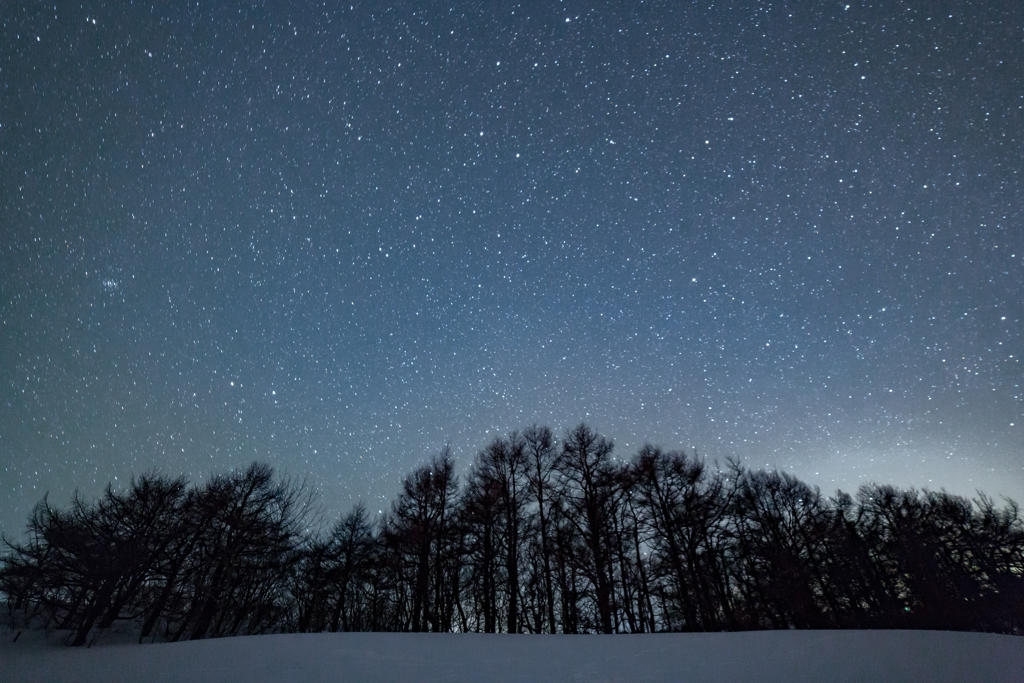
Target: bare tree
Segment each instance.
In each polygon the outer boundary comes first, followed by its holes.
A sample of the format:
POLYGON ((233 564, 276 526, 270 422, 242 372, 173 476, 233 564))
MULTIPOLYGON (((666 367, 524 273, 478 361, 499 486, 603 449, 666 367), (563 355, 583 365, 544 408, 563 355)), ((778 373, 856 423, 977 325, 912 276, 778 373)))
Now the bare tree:
POLYGON ((96 504, 89 504, 76 494, 69 512, 55 509, 44 499, 36 509, 30 521, 31 541, 24 546, 8 545, 19 560, 6 562, 3 585, 22 605, 27 598, 35 603, 48 621, 52 619, 58 628, 72 630, 71 645, 84 645, 93 627, 107 628, 119 619, 130 619, 137 616, 139 595, 155 577, 162 556, 178 532, 176 528, 183 501, 184 480, 146 475, 133 480, 127 491, 119 492, 108 486, 106 493, 96 504))
POLYGON ((245 471, 216 477, 195 495, 190 504, 196 541, 182 567, 176 593, 164 608, 166 636, 171 640, 262 633, 276 629, 290 610, 286 598, 289 573, 300 557, 297 550, 310 498, 303 488, 287 482, 274 482, 272 469, 265 464, 255 463, 245 471))
POLYGON ((404 481, 402 492, 393 506, 393 532, 408 564, 414 567, 415 577, 413 581, 411 627, 413 631, 429 630, 446 631, 451 629, 455 606, 451 598, 450 586, 444 573, 448 553, 451 549, 451 535, 454 528, 454 514, 458 484, 449 449, 447 445, 431 462, 420 467, 404 481))
POLYGON ((526 442, 518 432, 513 431, 505 438, 496 438, 479 454, 477 473, 484 487, 494 489, 501 503, 502 541, 504 552, 505 595, 507 609, 507 632, 517 634, 520 630, 519 609, 521 540, 525 523, 525 509, 529 499, 529 485, 527 477, 526 442))
POLYGON ((612 511, 620 491, 616 469, 611 459, 613 443, 582 424, 566 432, 557 464, 557 469, 561 477, 560 492, 567 509, 566 519, 575 526, 589 552, 583 567, 593 585, 598 616, 598 628, 604 633, 613 633, 611 546, 610 538, 612 511))
POLYGON ((474 601, 472 612, 476 622, 475 630, 480 631, 479 617, 483 619, 482 632, 494 634, 497 630, 498 608, 497 584, 500 578, 498 557, 500 550, 500 529, 502 510, 502 497, 499 484, 494 478, 485 473, 477 462, 468 476, 460 507, 461 530, 465 539, 468 575, 468 582, 471 587, 470 594, 474 601))
POLYGON ((674 630, 718 630, 725 621, 734 627, 724 559, 727 503, 721 475, 709 473, 704 463, 681 452, 666 452, 659 448, 645 445, 631 463, 630 471, 633 481, 633 497, 641 510, 642 522, 649 531, 647 536, 660 570, 669 578, 669 589, 666 595, 675 606, 668 618, 674 630))
POLYGON ((345 517, 336 522, 327 537, 314 539, 303 552, 299 570, 296 574, 297 587, 294 592, 298 617, 297 630, 304 632, 365 630, 369 628, 370 618, 366 611, 368 576, 378 555, 377 541, 365 505, 359 502, 345 517))
POLYGON ((551 563, 551 543, 549 525, 550 512, 549 508, 553 495, 554 479, 557 454, 554 436, 551 428, 534 425, 525 430, 523 434, 527 464, 527 474, 537 508, 537 528, 539 532, 539 545, 548 625, 550 634, 557 632, 554 607, 555 601, 551 563))

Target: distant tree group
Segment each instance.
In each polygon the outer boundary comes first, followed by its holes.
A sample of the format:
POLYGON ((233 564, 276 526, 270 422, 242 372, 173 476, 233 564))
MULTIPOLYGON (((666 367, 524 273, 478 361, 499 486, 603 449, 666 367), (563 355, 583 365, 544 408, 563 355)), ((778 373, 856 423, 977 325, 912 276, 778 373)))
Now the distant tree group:
POLYGON ((0 586, 12 619, 66 632, 69 644, 84 645, 94 630, 134 621, 142 639, 169 641, 272 632, 393 631, 548 633, 631 633, 801 628, 896 628, 969 630, 1024 634, 1024 523, 1015 502, 998 507, 982 494, 974 501, 946 493, 864 485, 855 498, 840 491, 831 499, 787 473, 749 470, 735 463, 719 470, 683 453, 644 445, 628 462, 614 459, 612 443, 582 423, 557 442, 551 428, 536 426, 495 439, 479 453, 461 484, 448 448, 409 475, 389 511, 373 520, 361 504, 328 528, 316 527, 313 497, 297 482, 275 480, 271 469, 261 463, 190 488, 183 479, 148 474, 90 504, 77 496, 68 510, 54 509, 44 497, 29 519, 27 541, 8 541, 0 570, 0 586))

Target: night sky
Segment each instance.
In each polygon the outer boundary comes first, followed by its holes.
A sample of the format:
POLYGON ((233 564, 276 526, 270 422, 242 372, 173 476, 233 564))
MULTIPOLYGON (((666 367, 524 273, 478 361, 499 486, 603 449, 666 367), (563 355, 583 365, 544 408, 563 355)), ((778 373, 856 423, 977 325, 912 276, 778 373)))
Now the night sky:
POLYGON ((802 3, 488 3, 243 3, 202 1, 189 3, 3 3, 0 49, 0 530, 16 537, 42 494, 64 507, 76 489, 90 498, 153 468, 197 482, 258 459, 315 487, 332 516, 360 500, 384 510, 410 470, 449 443, 463 468, 493 436, 537 422, 561 431, 582 421, 616 442, 616 455, 628 459, 644 441, 717 459, 788 470, 829 494, 870 481, 1024 499, 1024 5, 1014 2, 802 3))

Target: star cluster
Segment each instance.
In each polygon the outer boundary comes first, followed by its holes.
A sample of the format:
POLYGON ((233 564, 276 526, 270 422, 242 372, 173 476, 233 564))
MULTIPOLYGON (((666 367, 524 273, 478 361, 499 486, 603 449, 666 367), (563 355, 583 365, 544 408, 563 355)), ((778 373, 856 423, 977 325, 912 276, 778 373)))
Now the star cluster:
POLYGON ((870 481, 1024 498, 1024 220, 1024 13, 1010 2, 957 6, 839 4, 638 2, 614 5, 453 3, 301 5, 261 2, 147 6, 125 3, 5 6, 0 37, 0 388, 0 530, 15 534, 44 492, 63 505, 75 489, 89 496, 152 468, 198 480, 257 459, 312 483, 334 513, 361 499, 382 510, 410 468, 449 442, 464 464, 494 435, 537 422, 560 429, 584 421, 614 440, 622 458, 645 442, 792 472, 828 492, 870 481))

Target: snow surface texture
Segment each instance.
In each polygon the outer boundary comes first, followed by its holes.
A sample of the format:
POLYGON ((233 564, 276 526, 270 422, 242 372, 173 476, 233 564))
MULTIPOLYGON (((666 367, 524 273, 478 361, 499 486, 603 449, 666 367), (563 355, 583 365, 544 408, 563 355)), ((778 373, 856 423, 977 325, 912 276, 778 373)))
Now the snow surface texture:
POLYGON ((426 682, 485 681, 674 681, 727 682, 750 681, 827 681, 831 683, 874 681, 1024 682, 1024 637, 988 634, 915 631, 765 631, 761 632, 635 635, 533 636, 383 633, 294 634, 215 639, 172 644, 98 644, 89 649, 63 647, 56 638, 26 632, 15 643, 7 632, 0 647, 0 681, 202 682, 315 681, 359 682, 394 681, 426 682))

